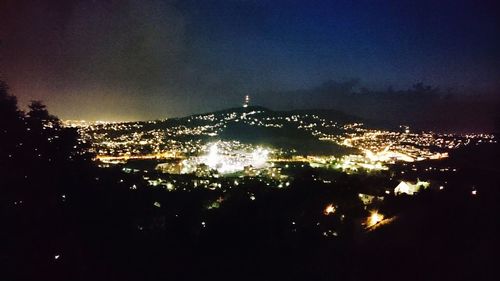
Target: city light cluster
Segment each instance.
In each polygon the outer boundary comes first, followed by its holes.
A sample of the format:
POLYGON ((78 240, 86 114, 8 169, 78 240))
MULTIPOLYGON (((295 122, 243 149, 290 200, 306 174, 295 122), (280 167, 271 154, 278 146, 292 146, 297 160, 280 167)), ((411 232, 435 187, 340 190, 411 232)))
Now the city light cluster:
POLYGON ((242 171, 247 167, 257 169, 259 169, 267 167, 268 163, 269 150, 261 147, 257 147, 251 151, 237 150, 231 150, 231 145, 225 145, 224 141, 208 144, 208 153, 200 157, 194 157, 195 162, 204 164, 222 174, 232 173, 242 171))
POLYGON ((348 172, 357 172, 361 170, 387 170, 389 165, 401 162, 407 163, 447 158, 450 151, 469 145, 484 143, 496 143, 495 136, 487 134, 468 134, 460 135, 429 132, 412 132, 409 126, 401 126, 399 130, 367 129, 364 124, 357 122, 341 122, 322 117, 316 114, 284 112, 273 112, 247 106, 244 110, 232 110, 191 116, 179 119, 171 119, 141 122, 65 122, 65 125, 79 128, 83 141, 91 145, 90 151, 96 155, 95 159, 110 164, 123 163, 131 159, 181 159, 184 172, 191 172, 202 164, 223 174, 242 170, 246 167, 259 168, 266 162, 300 161, 307 162, 312 166, 333 168, 348 172), (293 149, 286 149, 279 147, 273 147, 272 157, 270 157, 271 148, 258 148, 254 146, 251 150, 238 148, 234 145, 244 146, 237 140, 220 141, 220 135, 232 124, 238 123, 254 127, 271 128, 296 129, 316 138, 318 142, 330 143, 351 149, 352 152, 327 155, 304 155, 293 149), (226 147, 230 142, 232 147, 226 147))

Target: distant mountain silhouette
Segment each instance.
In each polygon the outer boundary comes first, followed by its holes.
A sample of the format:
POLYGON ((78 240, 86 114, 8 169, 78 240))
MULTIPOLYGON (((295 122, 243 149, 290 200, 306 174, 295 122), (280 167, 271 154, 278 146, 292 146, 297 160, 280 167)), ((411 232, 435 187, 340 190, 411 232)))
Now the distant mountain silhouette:
POLYGON ((210 115, 221 115, 229 113, 246 113, 254 111, 259 111, 259 114, 269 115, 270 117, 280 115, 308 114, 313 115, 317 115, 324 118, 328 118, 330 120, 334 120, 339 123, 360 122, 365 122, 366 120, 360 117, 343 112, 338 110, 332 109, 298 109, 286 111, 287 110, 273 110, 263 106, 250 106, 245 108, 241 107, 236 107, 198 114, 191 115, 184 117, 176 118, 174 119, 182 120, 186 118, 203 116, 210 115))
MULTIPOLYGON (((166 129, 178 126, 189 128, 197 126, 214 125, 221 120, 232 114, 236 114, 237 118, 228 120, 221 132, 216 136, 210 137, 205 135, 193 136, 180 136, 176 138, 182 140, 187 139, 220 140, 237 140, 246 143, 269 146, 279 148, 295 150, 300 154, 345 154, 350 148, 343 147, 332 142, 322 141, 312 135, 310 131, 297 128, 297 124, 285 123, 281 128, 260 126, 247 122, 243 122, 241 118, 246 115, 250 121, 254 118, 261 120, 276 118, 284 118, 298 115, 309 118, 316 117, 341 124, 360 122, 366 122, 366 120, 335 110, 324 109, 308 110, 276 111, 260 106, 250 106, 245 108, 241 107, 231 108, 183 117, 154 122, 140 122, 143 126, 140 130, 149 130, 166 129)), ((114 134, 120 132, 109 132, 107 133, 114 134)), ((374 122, 368 122, 370 125, 374 122)))

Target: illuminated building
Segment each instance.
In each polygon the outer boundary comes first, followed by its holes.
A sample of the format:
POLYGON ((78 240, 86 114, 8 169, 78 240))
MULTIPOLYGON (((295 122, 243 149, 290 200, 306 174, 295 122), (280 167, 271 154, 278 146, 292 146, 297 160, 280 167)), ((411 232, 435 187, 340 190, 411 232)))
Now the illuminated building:
POLYGON ((363 202, 364 205, 369 205, 376 201, 380 201, 384 200, 384 197, 382 196, 376 196, 360 193, 358 195, 359 199, 363 202))
POLYGON ((395 195, 404 194, 412 195, 420 190, 420 189, 429 187, 430 183, 428 182, 419 181, 418 180, 416 184, 413 184, 409 182, 401 181, 398 185, 394 190, 395 195))
POLYGON ((243 107, 243 108, 247 108, 248 107, 250 102, 250 98, 249 95, 246 95, 244 100, 243 107))

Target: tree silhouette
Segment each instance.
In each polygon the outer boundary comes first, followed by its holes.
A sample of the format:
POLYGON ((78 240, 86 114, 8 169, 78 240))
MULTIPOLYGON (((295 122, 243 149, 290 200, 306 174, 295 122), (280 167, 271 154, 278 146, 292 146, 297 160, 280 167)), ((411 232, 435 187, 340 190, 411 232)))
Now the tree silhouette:
POLYGON ((22 112, 17 107, 17 101, 15 97, 8 94, 8 86, 4 81, 0 80, 0 156, 0 167, 4 169, 13 157, 15 147, 19 140, 23 130, 22 112))
POLYGON ((16 98, 8 93, 9 88, 5 82, 0 80, 0 177, 3 183, 0 187, 2 205, 6 206, 20 202, 50 209, 56 205, 57 199, 66 187, 64 184, 67 180, 68 171, 74 168, 74 164, 80 160, 87 160, 75 129, 62 127, 61 123, 58 118, 50 114, 44 104, 40 101, 32 101, 29 106, 29 110, 26 114, 18 108, 16 98))
POLYGON ((32 126, 39 126, 44 127, 55 128, 60 129, 60 122, 57 117, 50 114, 49 113, 46 106, 40 101, 31 101, 29 107, 29 111, 27 114, 27 119, 32 126))
POLYGON ((79 199, 71 196, 73 190, 80 187, 79 181, 84 182, 87 175, 85 170, 88 158, 84 152, 85 148, 79 140, 76 129, 63 127, 58 118, 50 114, 44 104, 39 101, 31 101, 27 114, 18 109, 16 98, 9 94, 9 89, 6 83, 0 80, 0 217, 4 230, 0 235, 0 248, 3 256, 9 257, 7 264, 11 263, 15 274, 20 274, 19 265, 28 264, 31 268, 26 279, 31 279, 42 270, 50 265, 55 250, 60 249, 65 240, 65 233, 70 231, 69 221, 66 217, 72 217, 74 212, 67 203, 68 198, 74 201, 79 199), (36 265, 41 266, 36 270, 36 265))
POLYGON ((2 195, 0 199, 1 203, 9 202, 13 199, 16 188, 12 185, 21 178, 21 163, 23 162, 24 154, 23 147, 25 138, 24 134, 26 130, 23 118, 23 113, 18 109, 16 98, 8 93, 9 87, 4 81, 0 80, 0 177, 4 184, 0 184, 0 191, 2 195))

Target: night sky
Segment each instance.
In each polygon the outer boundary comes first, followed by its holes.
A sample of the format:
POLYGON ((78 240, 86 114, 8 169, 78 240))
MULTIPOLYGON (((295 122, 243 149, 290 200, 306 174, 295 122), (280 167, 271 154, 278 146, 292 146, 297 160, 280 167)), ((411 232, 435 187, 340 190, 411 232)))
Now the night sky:
POLYGON ((452 87, 462 94, 472 91, 496 95, 500 87, 500 10, 495 1, 276 1, 202 0, 198 1, 110 0, 41 1, 1 0, 0 5, 0 72, 22 105, 33 99, 42 99, 52 112, 64 119, 136 120, 179 116, 240 105, 244 94, 252 94, 255 102, 271 107, 279 107, 279 99, 266 100, 265 93, 314 88, 329 80, 342 81, 354 78, 360 80, 363 86, 374 88, 394 87, 404 89, 420 81, 443 88, 452 87))

